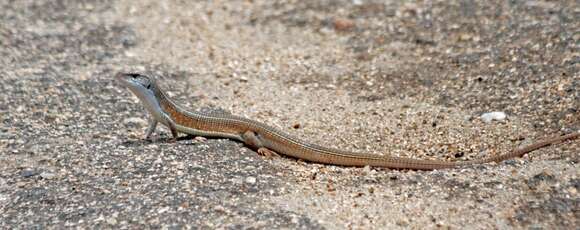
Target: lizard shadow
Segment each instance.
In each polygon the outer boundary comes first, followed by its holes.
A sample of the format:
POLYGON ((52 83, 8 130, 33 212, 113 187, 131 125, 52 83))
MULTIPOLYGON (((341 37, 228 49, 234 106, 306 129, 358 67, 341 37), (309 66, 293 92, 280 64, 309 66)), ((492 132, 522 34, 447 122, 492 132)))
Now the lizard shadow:
MULTIPOLYGON (((170 144, 175 143, 183 145, 194 145, 198 143, 191 141, 194 140, 196 136, 187 134, 189 135, 182 136, 177 138, 176 142, 172 142, 172 138, 168 136, 164 136, 151 139, 150 140, 140 139, 129 140, 121 142, 120 145, 127 147, 152 144, 161 144, 165 143, 170 144)), ((225 138, 215 137, 204 137, 202 138, 209 139, 223 139, 225 138)))

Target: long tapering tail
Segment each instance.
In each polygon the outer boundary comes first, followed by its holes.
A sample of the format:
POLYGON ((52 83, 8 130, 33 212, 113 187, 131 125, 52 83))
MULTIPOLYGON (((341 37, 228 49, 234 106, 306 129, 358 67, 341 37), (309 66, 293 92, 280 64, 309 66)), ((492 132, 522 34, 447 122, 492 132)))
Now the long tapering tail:
POLYGON ((509 153, 496 156, 489 157, 481 159, 462 162, 456 162, 460 165, 466 165, 479 164, 493 162, 498 162, 517 157, 521 157, 526 154, 541 148, 564 141, 569 140, 577 139, 580 135, 580 131, 576 131, 565 135, 549 138, 545 139, 523 147, 515 149, 509 153))

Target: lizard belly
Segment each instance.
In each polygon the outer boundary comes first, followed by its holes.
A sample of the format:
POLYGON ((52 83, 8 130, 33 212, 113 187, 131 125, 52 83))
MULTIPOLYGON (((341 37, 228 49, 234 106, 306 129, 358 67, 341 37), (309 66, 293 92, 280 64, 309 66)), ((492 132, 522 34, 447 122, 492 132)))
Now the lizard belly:
POLYGON ((239 135, 230 133, 219 132, 213 131, 208 131, 195 129, 177 124, 176 125, 176 129, 180 132, 196 136, 213 137, 220 137, 227 138, 243 142, 243 138, 239 135))

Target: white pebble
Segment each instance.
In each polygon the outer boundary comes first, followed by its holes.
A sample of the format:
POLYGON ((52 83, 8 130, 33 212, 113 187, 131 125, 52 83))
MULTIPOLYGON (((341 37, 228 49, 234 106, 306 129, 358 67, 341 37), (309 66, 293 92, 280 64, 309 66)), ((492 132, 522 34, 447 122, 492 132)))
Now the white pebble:
POLYGON ((51 179, 55 178, 57 176, 53 173, 47 172, 42 172, 40 175, 42 178, 50 180, 51 179))
POLYGON ((489 123, 494 120, 501 121, 505 120, 507 117, 507 115, 503 112, 499 112, 495 111, 497 112, 491 112, 482 114, 481 117, 480 117, 483 122, 488 123, 489 123))
POLYGON ((145 125, 147 124, 147 121, 141 118, 137 117, 132 117, 124 119, 123 123, 132 123, 136 124, 145 125))
POLYGON ((255 177, 250 177, 252 176, 248 177, 247 177, 245 181, 247 182, 245 183, 254 184, 255 184, 257 180, 255 177))

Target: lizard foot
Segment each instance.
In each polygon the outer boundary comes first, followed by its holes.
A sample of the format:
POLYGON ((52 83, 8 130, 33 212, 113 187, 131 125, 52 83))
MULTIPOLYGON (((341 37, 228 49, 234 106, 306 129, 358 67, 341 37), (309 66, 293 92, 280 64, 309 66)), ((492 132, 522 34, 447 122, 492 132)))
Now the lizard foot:
POLYGON ((263 147, 257 150, 258 154, 267 158, 268 159, 270 159, 274 157, 279 157, 279 154, 267 148, 263 147))

